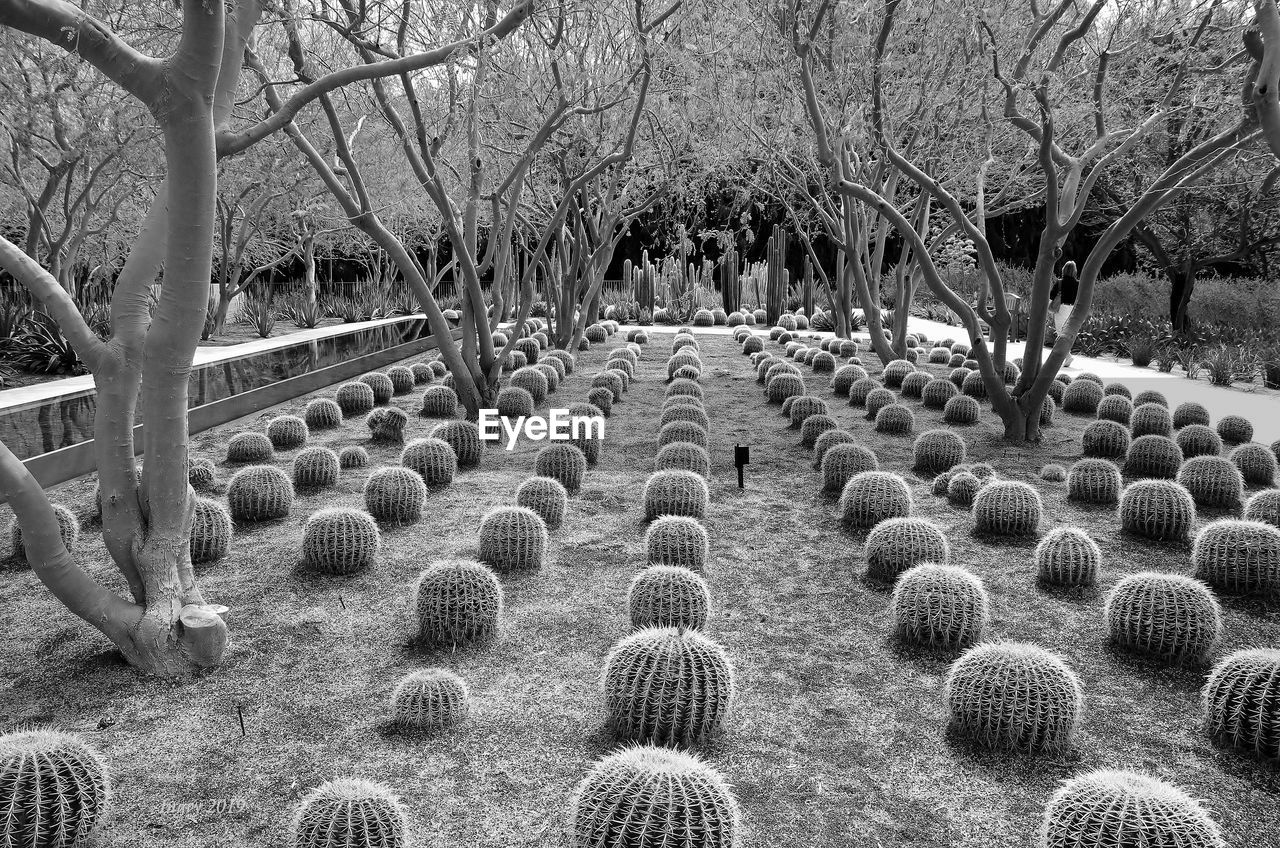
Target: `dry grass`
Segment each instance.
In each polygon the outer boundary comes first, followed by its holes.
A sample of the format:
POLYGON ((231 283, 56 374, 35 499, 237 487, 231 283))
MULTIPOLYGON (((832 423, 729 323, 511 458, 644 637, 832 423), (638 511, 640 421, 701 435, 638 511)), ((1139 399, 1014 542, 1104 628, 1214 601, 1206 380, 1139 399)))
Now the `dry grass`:
MULTIPOLYGON (((476 552, 475 525, 488 508, 509 503, 538 446, 488 450, 482 465, 431 496, 421 524, 387 531, 382 567, 351 579, 319 578, 296 568, 302 521, 321 505, 359 505, 364 472, 345 472, 336 491, 299 497, 290 520, 238 530, 231 557, 201 570, 209 599, 228 606, 234 640, 224 666, 193 684, 141 680, 93 630, 63 611, 26 571, 0 575, 8 637, 0 648, 0 727, 39 721, 82 731, 109 756, 118 778, 109 844, 125 848, 279 845, 295 801, 310 787, 336 774, 358 773, 386 783, 404 795, 424 846, 561 846, 566 798, 589 764, 608 749, 597 682, 608 647, 627 632, 625 588, 644 562, 640 494, 652 463, 669 336, 656 334, 629 393, 610 418, 605 450, 552 542, 549 562, 535 575, 506 578, 507 612, 501 640, 491 648, 423 656, 408 647, 407 592, 413 577, 434 557, 476 552), (387 731, 387 697, 401 674, 428 663, 450 667, 466 677, 474 697, 473 716, 458 730, 429 741, 387 731), (235 799, 241 811, 218 812, 205 799, 235 799), (163 805, 184 802, 200 808, 174 817, 163 805)), ((703 341, 704 383, 713 430, 712 561, 707 574, 716 606, 709 632, 727 646, 735 664, 741 692, 727 735, 706 754, 733 782, 744 808, 749 846, 976 846, 1029 844, 1044 802, 1059 781, 1081 770, 1104 767, 1150 771, 1210 801, 1231 842, 1242 844, 1280 833, 1280 778, 1273 767, 1216 748, 1196 731, 1201 669, 1167 669, 1109 650, 1100 616, 1102 595, 1121 575, 1145 568, 1188 572, 1188 546, 1148 544, 1119 536, 1111 509, 1080 509, 1065 500, 1064 484, 1043 484, 1048 522, 1086 525, 1107 554, 1099 588, 1052 594, 1035 586, 1030 542, 990 544, 971 535, 969 515, 930 495, 929 480, 910 474, 910 438, 877 435, 861 413, 831 397, 825 375, 806 374, 812 392, 831 398, 836 417, 911 482, 919 511, 948 529, 956 561, 980 574, 992 594, 995 637, 1036 641, 1063 654, 1082 677, 1089 703, 1076 749, 1061 758, 992 756, 947 738, 939 692, 950 657, 904 649, 888 636, 888 591, 862 579, 861 537, 841 528, 795 431, 764 400, 747 360, 726 337, 703 341), (732 462, 734 443, 753 445, 745 492, 738 489, 732 462)), ((966 430, 973 458, 991 461, 1005 477, 1035 481, 1042 464, 1076 459, 1083 419, 1065 418, 1037 448, 1006 446, 991 421, 966 430)), ((1280 641, 1275 606, 1227 600, 1224 651, 1280 641)), ((598 346, 551 398, 558 407, 583 398, 606 352, 598 346)), ((262 424, 250 419, 197 437, 195 453, 220 460, 227 437, 262 424)), ((364 442, 363 425, 357 420, 312 441, 336 447, 364 442)), ((93 483, 79 480, 56 494, 63 501, 86 506, 93 483)), ((106 563, 100 541, 90 533, 80 548, 82 562, 106 563)), ((938 425, 941 413, 916 406, 917 431, 938 425)), ((410 437, 425 434, 433 422, 412 417, 410 437)), ((375 463, 395 462, 394 449, 372 449, 375 463)), ((418 393, 395 401, 416 414, 418 393)), ((300 410, 304 399, 261 415, 300 410)))

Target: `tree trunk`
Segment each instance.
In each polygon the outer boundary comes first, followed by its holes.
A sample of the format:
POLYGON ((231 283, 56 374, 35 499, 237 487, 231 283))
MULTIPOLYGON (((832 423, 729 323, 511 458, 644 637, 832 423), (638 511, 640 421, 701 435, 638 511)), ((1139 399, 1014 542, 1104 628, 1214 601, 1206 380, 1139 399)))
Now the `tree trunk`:
POLYGON ((1170 305, 1169 312, 1172 325, 1175 331, 1181 331, 1189 329, 1190 325, 1189 306, 1194 290, 1195 282, 1195 273, 1193 269, 1184 267, 1175 271, 1171 269, 1167 272, 1170 278, 1170 305))

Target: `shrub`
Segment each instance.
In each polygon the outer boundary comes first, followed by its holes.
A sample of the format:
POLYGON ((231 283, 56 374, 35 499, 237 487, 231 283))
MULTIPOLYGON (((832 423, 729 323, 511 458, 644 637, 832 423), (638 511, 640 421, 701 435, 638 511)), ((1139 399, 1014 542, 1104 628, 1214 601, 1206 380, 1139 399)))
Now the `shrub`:
POLYGON ((232 477, 229 483, 227 495, 230 513, 235 520, 245 522, 259 522, 285 518, 289 513, 294 499, 294 491, 289 479, 278 467, 266 465, 254 465, 239 470, 232 477))
POLYGON ((1072 527, 1057 527, 1050 531, 1037 545, 1034 556, 1038 578, 1045 583, 1060 586, 1090 586, 1096 583, 1102 555, 1099 546, 1083 529, 1072 527))
MULTIPOLYGON (((852 475, 841 491, 840 512, 843 521, 855 528, 872 528, 883 520, 910 516, 913 509, 913 502, 908 484, 897 474, 875 470, 867 470, 852 475)), ((829 459, 844 446, 839 446, 828 453, 824 461, 824 470, 829 459)))
POLYGON ((1175 662, 1200 662, 1211 656, 1220 636, 1222 624, 1220 606, 1209 589, 1203 582, 1181 575, 1146 571, 1129 575, 1121 579, 1108 594, 1104 606, 1104 613, 1112 641, 1119 646, 1175 662))
POLYGON ((981 410, 978 401, 972 397, 965 395, 956 395, 947 401, 943 408, 943 418, 946 423, 961 425, 970 425, 978 422, 981 410))
POLYGON ((335 485, 338 479, 341 464, 338 455, 328 448, 313 446, 300 451, 294 459, 292 469, 294 486, 300 488, 317 488, 335 485))
POLYGON ((1103 397, 1096 410, 1097 417, 1103 421, 1115 422, 1128 428, 1133 414, 1133 404, 1129 399, 1116 395, 1103 397))
POLYGON ((438 667, 411 672, 401 679, 393 691, 391 698, 392 722, 402 730, 437 732, 456 726, 466 719, 469 712, 469 692, 464 680, 452 672, 438 667))
POLYGON ((368 415, 365 422, 369 429, 371 441, 378 444, 402 444, 404 440, 404 430, 408 422, 408 415, 402 410, 397 407, 377 408, 368 415))
POLYGON ((602 684, 608 722, 618 737, 625 740, 667 745, 689 746, 704 743, 720 731, 731 709, 735 693, 733 669, 722 647, 696 630, 652 627, 640 630, 620 640, 611 650, 606 661, 602 684))
POLYGON ((479 559, 501 571, 520 570, 534 570, 543 566, 548 540, 548 526, 537 513, 527 507, 515 506, 494 508, 482 518, 479 529, 480 550, 479 559))
POLYGON ((360 377, 359 381, 370 387, 373 392, 375 404, 380 405, 389 404, 394 394, 394 386, 391 379, 385 373, 373 373, 360 377))
POLYGON ((1183 460, 1182 451, 1173 440, 1165 436, 1150 434, 1133 440, 1126 455, 1123 471, 1127 476, 1141 478, 1176 479, 1183 460))
POLYGON ((339 454, 339 464, 341 468, 346 469, 367 467, 369 463, 369 456, 367 452, 363 447, 357 446, 349 446, 343 448, 339 454))
POLYGON ((373 389, 364 382, 349 382, 338 387, 335 396, 335 400, 345 417, 351 417, 368 413, 375 406, 375 395, 373 389))
POLYGON ((303 564, 314 570, 333 575, 348 575, 373 566, 376 562, 381 542, 380 532, 372 516, 363 511, 342 507, 317 510, 305 523, 301 547, 303 564))
POLYGON ((868 471, 878 471, 879 467, 878 460, 873 452, 862 444, 855 443, 835 444, 824 454, 820 462, 821 475, 823 479, 823 490, 829 492, 843 491, 847 483, 858 474, 868 471))
POLYGON ((266 435, 259 433, 238 433, 228 441, 226 458, 227 462, 239 464, 254 463, 254 464, 270 462, 274 459, 274 447, 271 441, 266 435))
POLYGON ((451 483, 457 471, 457 457, 452 447, 445 441, 435 438, 419 438, 409 442, 402 451, 400 457, 400 464, 419 474, 427 486, 446 486, 451 483))
POLYGON ((1265 522, 1280 528, 1280 489, 1269 489, 1253 494, 1246 504, 1243 517, 1247 520, 1265 522))
POLYGON ((867 536, 865 548, 868 569, 867 576, 873 579, 891 582, 900 574, 921 563, 948 564, 950 557, 950 546, 941 529, 930 520, 919 518, 902 517, 886 519, 875 525, 867 536))
POLYGON ((1195 519, 1195 504, 1189 492, 1180 484, 1165 480, 1140 480, 1129 485, 1121 492, 1119 510, 1122 529, 1139 536, 1156 540, 1180 541, 1185 540, 1195 519))
POLYGON ((897 637, 908 642, 949 649, 964 647, 981 641, 989 622, 989 598, 980 578, 964 568, 929 562, 924 562, 905 571, 898 577, 892 596, 891 611, 897 637))
POLYGON ((8 848, 74 848, 97 843, 101 825, 111 801, 111 779, 106 763, 97 750, 77 735, 44 728, 21 729, 0 737, 0 843, 8 848))
POLYGON ((1176 438, 1176 443, 1186 459, 1202 456, 1219 456, 1222 449, 1222 440, 1215 431, 1206 425, 1200 424, 1188 424, 1179 431, 1176 438))
POLYGON ((1043 514, 1043 505, 1037 491, 1029 484, 1018 481, 993 481, 982 488, 974 498, 973 509, 976 532, 1010 536, 1028 536, 1036 534, 1043 514))
POLYGON ((705 515, 709 498, 709 492, 704 478, 692 472, 671 469, 654 472, 646 481, 643 498, 646 521, 665 515, 702 519, 705 515))
POLYGON ((539 450, 535 457, 534 474, 558 481, 568 493, 575 493, 580 490, 587 468, 587 459, 581 449, 571 444, 560 443, 547 445, 539 450))
POLYGON ((363 491, 366 510, 376 521, 392 524, 412 524, 420 519, 427 492, 426 485, 421 475, 411 469, 401 466, 389 466, 375 469, 366 480, 363 491))
POLYGON ((628 607, 633 628, 638 629, 650 627, 704 629, 709 616, 710 602, 709 590, 703 578, 688 568, 671 565, 652 565, 637 574, 630 584, 628 595, 628 607))
POLYGON ((336 846, 368 846, 372 848, 406 848, 409 844, 409 825, 407 815, 399 799, 386 786, 355 778, 336 778, 318 787, 302 799, 294 816, 290 845, 294 848, 332 848, 336 846))
POLYGON ((689 845, 699 848, 735 848, 740 844, 738 804, 721 774, 690 754, 657 747, 643 746, 622 749, 596 763, 574 792, 569 815, 572 833, 571 848, 621 848, 618 834, 626 834, 627 845, 642 848, 670 844, 674 834, 688 834, 689 845))
POLYGON ((305 407, 303 419, 309 430, 323 430, 339 428, 342 424, 343 410, 335 401, 325 398, 318 398, 309 402, 305 407))
POLYGON ((906 376, 916 371, 915 366, 910 362, 904 359, 900 359, 891 361, 885 365, 881 377, 883 384, 886 388, 895 389, 899 388, 906 376))
POLYGON ((949 503, 970 507, 984 484, 978 477, 967 471, 961 471, 948 478, 946 493, 949 503))
POLYGON ((865 377, 855 380, 848 390, 847 394, 851 405, 856 406, 865 406, 867 397, 873 392, 881 389, 880 383, 869 377, 865 377))
POLYGON ((1249 443, 1237 447, 1230 453, 1230 460, 1239 470, 1245 483, 1252 485, 1273 486, 1277 472, 1277 458, 1269 449, 1259 444, 1249 443))
POLYGON ((910 433, 914 430, 915 420, 911 409, 900 403, 892 403, 878 410, 875 420, 875 428, 877 432, 893 435, 905 435, 910 433))
POLYGON ((952 666, 945 680, 944 696, 952 728, 985 747, 1002 751, 1061 751, 1067 749, 1078 726, 1084 703, 1082 687, 1076 675, 1060 657, 1038 646, 1024 643, 982 643, 967 650, 952 666))
POLYGON ((419 643, 428 646, 451 646, 489 641, 497 634, 504 604, 503 592, 497 577, 489 567, 473 560, 452 559, 433 562, 419 576, 413 591, 419 643))
POLYGON ((1202 691, 1202 700, 1205 733, 1211 738, 1220 740, 1235 748, 1272 760, 1280 759, 1280 650, 1264 648, 1239 650, 1220 660, 1212 669, 1202 691))
POLYGON ((1216 427, 1218 433, 1224 442, 1230 444, 1239 444, 1251 441, 1253 437, 1253 426, 1247 419, 1237 415, 1227 415, 1220 419, 1216 427))
POLYGON ((1166 407, 1153 403, 1149 403, 1135 408, 1130 419, 1130 430, 1134 438, 1152 434, 1168 437, 1172 436, 1173 427, 1171 415, 1166 407))
POLYGON ((1178 788, 1156 778, 1132 772, 1099 770, 1073 777, 1055 792, 1046 807, 1038 841, 1039 848, 1083 848, 1089 846, 1112 848, 1134 845, 1191 848, 1227 848, 1218 826, 1200 804, 1178 788))
POLYGON ((1124 425, 1112 420, 1098 420, 1087 425, 1081 436, 1082 450, 1085 457, 1118 458, 1127 456, 1131 443, 1130 432, 1124 425))
POLYGON ((1172 420, 1174 428, 1182 428, 1192 424, 1207 425, 1211 422, 1208 411, 1203 405, 1193 402, 1183 402, 1177 407, 1173 414, 1172 420))
POLYGON ((1065 411, 1076 414, 1095 414, 1104 396, 1103 389, 1098 383, 1078 377, 1063 391, 1062 406, 1065 411))
POLYGON ((459 467, 473 467, 479 465, 482 455, 482 443, 478 426, 474 422, 457 420, 439 424, 431 430, 430 436, 446 442, 454 450, 459 467))
POLYGON ((1280 591, 1280 528, 1263 522, 1231 519, 1224 519, 1207 524, 1197 533, 1193 545, 1191 560, 1197 577, 1217 589, 1230 594, 1266 593, 1280 591))

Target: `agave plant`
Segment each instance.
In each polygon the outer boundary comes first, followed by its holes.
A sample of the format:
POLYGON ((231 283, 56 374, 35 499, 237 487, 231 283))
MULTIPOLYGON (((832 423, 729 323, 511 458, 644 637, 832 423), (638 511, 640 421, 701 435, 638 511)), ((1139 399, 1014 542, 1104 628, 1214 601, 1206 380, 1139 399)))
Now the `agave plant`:
POLYGON ((9 358, 19 368, 28 372, 54 374, 59 373, 77 375, 87 373, 88 369, 80 359, 54 319, 45 313, 39 312, 30 315, 24 323, 22 331, 14 336, 9 346, 9 358))
POLYGON ((270 300, 265 298, 252 298, 245 301, 241 311, 241 319, 250 325, 261 338, 269 338, 273 330, 278 314, 277 310, 270 300))

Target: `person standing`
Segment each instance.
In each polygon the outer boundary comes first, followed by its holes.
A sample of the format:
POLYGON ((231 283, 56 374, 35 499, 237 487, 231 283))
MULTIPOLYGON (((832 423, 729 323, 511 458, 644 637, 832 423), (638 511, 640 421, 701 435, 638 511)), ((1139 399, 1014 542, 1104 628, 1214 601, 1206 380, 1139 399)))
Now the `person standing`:
MULTIPOLYGON (((1060 278, 1056 279, 1050 293, 1051 299, 1051 310, 1056 333, 1060 336, 1071 316, 1075 303, 1078 290, 1078 276, 1075 261, 1068 261, 1063 265, 1060 278)), ((1069 351, 1063 367, 1071 367, 1074 357, 1069 351)))

